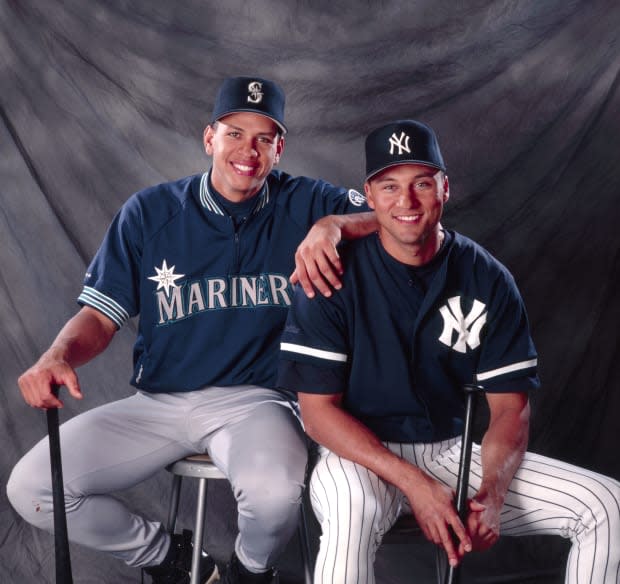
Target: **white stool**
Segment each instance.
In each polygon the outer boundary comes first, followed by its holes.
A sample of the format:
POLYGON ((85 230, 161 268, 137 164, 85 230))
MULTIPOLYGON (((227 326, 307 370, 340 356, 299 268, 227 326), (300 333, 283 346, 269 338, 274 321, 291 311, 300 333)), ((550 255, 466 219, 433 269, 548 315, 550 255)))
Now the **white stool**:
MULTIPOLYGON (((195 519, 191 576, 190 584, 199 584, 199 567, 204 531, 208 479, 226 479, 225 475, 217 468, 208 454, 199 454, 186 457, 170 464, 166 468, 173 476, 173 483, 166 529, 171 535, 175 531, 180 495, 182 477, 190 477, 199 479, 195 519)), ((302 501, 300 509, 299 538, 303 563, 305 584, 312 584, 312 578, 310 556, 310 550, 305 509, 302 501)))

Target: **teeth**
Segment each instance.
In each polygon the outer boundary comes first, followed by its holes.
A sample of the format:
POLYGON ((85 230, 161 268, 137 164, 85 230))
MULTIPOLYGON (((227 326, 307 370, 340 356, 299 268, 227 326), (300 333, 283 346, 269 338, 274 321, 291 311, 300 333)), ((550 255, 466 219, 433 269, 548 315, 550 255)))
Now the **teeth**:
POLYGON ((409 222, 413 222, 418 220, 419 216, 417 215, 413 216, 397 216, 397 219, 402 221, 409 222))
POLYGON ((243 172, 248 172, 252 171, 254 167, 240 164, 234 164, 235 168, 236 168, 243 172))

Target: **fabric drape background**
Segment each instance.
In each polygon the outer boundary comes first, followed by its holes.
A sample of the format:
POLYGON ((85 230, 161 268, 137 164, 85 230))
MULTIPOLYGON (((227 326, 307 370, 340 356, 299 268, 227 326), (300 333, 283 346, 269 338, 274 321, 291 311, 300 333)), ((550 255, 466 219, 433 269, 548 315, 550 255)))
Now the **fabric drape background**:
MULTIPOLYGON (((620 405, 620 298, 616 290, 620 277, 619 203, 620 187, 620 5, 613 0, 475 0, 464 2, 384 0, 380 2, 233 0, 225 2, 142 0, 0 0, 0 368, 4 406, 0 411, 0 582, 53 583, 53 538, 26 525, 8 505, 4 488, 13 464, 46 432, 44 415, 23 403, 15 380, 49 344, 63 323, 76 312, 83 274, 115 212, 132 192, 155 183, 206 170, 210 164, 202 149, 202 130, 209 121, 215 90, 225 76, 248 74, 276 79, 286 90, 288 135, 281 168, 296 174, 305 174, 360 189, 363 181, 363 138, 370 129, 396 118, 415 118, 431 124, 439 135, 452 189, 444 224, 476 239, 503 261, 515 275, 525 300, 540 357, 541 391, 534 395, 530 448, 620 478, 618 449, 620 405)), ((85 398, 80 404, 67 398, 61 420, 132 392, 129 382, 135 323, 120 331, 105 354, 79 371, 85 398)), ((503 542, 482 564, 528 573, 562 566, 565 547, 552 538, 503 542)), ((139 581, 139 572, 74 544, 72 548, 75 581, 96 584, 139 581)), ((225 484, 217 484, 210 493, 208 545, 225 560, 236 532, 231 493, 225 484)), ((170 477, 163 471, 145 483, 118 495, 130 506, 164 520, 170 477)), ((193 510, 193 496, 185 495, 181 518, 189 527, 193 510)), ((286 560, 295 573, 297 551, 293 544, 286 560)), ((411 571, 426 553, 406 555, 411 571)), ((378 566, 388 579, 391 567, 379 554, 378 566)), ((468 573, 474 578, 479 571, 474 560, 468 573)))

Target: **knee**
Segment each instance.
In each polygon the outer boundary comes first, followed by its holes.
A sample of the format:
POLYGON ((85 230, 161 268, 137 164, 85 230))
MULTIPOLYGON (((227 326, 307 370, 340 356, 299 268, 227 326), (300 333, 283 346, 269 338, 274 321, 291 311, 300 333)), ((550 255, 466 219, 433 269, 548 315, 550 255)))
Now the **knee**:
POLYGON ((310 498, 314 512, 321 524, 323 532, 329 531, 334 534, 343 530, 347 534, 353 529, 364 529, 378 537, 389 513, 390 508, 389 503, 391 497, 380 497, 371 489, 365 489, 354 481, 345 481, 336 483, 327 488, 323 482, 313 480, 310 484, 310 498))
POLYGON ((606 477, 607 479, 602 487, 599 497, 600 503, 610 524, 613 528, 612 533, 620 533, 620 482, 606 477))
POLYGON ((48 522, 44 517, 52 512, 52 495, 49 487, 42 478, 40 472, 30 472, 23 459, 14 467, 7 483, 6 489, 8 500, 15 510, 28 522, 37 525, 48 522))
POLYGON ((264 525, 272 525, 274 530, 278 530, 284 525, 290 522, 292 517, 296 519, 304 486, 303 481, 303 474, 299 476, 284 465, 272 465, 266 466, 258 464, 254 466, 250 466, 242 472, 237 474, 233 488, 239 507, 239 512, 259 521, 264 525))
POLYGON ((594 530, 604 526, 609 528, 611 533, 616 533, 620 532, 620 483, 617 481, 608 477, 599 475, 582 486, 586 488, 587 494, 583 499, 583 510, 581 514, 582 522, 586 527, 591 526, 594 530))

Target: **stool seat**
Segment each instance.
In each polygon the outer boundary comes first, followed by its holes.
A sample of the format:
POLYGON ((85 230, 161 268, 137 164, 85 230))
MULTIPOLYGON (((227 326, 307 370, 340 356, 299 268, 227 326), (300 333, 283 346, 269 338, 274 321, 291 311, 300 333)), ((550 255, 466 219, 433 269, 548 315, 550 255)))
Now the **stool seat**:
POLYGON ((174 475, 197 478, 214 479, 226 479, 224 473, 216 467, 209 454, 192 455, 176 461, 167 466, 166 470, 174 475))

